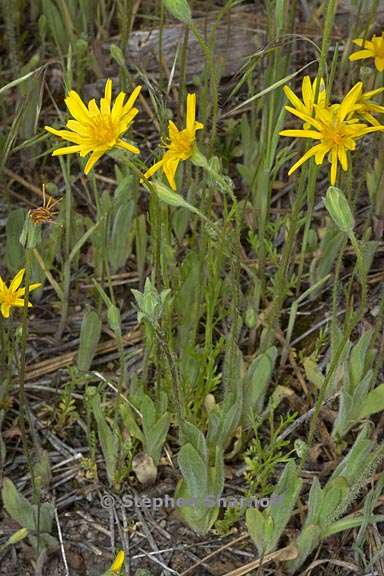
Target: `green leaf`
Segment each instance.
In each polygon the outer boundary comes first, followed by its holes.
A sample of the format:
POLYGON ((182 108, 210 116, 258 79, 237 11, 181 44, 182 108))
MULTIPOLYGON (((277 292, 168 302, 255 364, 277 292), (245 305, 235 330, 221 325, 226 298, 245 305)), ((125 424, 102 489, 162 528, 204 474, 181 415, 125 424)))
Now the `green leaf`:
POLYGON ((17 208, 10 211, 8 215, 6 226, 6 251, 5 255, 7 267, 13 274, 20 269, 24 262, 24 250, 19 239, 24 225, 25 217, 25 210, 22 208, 17 208))
POLYGON ((277 355, 277 351, 276 347, 272 346, 264 353, 256 357, 248 369, 245 379, 244 388, 244 398, 243 402, 244 410, 244 417, 245 423, 250 424, 253 420, 254 414, 261 411, 266 390, 271 378, 277 355))
POLYGON ((308 512, 306 520, 306 524, 311 524, 313 523, 318 524, 320 515, 321 503, 322 503, 323 493, 318 478, 314 477, 310 490, 308 500, 308 512))
POLYGON ((320 510, 318 523, 323 528, 330 524, 330 517, 332 520, 332 515, 339 506, 342 506, 350 490, 350 486, 344 477, 340 476, 328 482, 323 492, 323 496, 320 510))
POLYGON ((371 330, 364 332, 355 346, 354 345, 350 354, 350 372, 352 383, 353 389, 360 381, 363 378, 365 369, 367 362, 367 356, 369 347, 373 332, 372 328, 371 330))
POLYGON ((306 376, 310 382, 314 384, 319 390, 324 382, 324 377, 319 368, 312 358, 307 357, 309 358, 305 358, 303 363, 306 376))
POLYGON ((89 308, 85 313, 82 321, 80 335, 80 342, 78 354, 77 363, 79 370, 86 372, 89 371, 100 337, 102 324, 97 312, 89 308))
POLYGON ((179 466, 188 488, 188 491, 193 498, 201 498, 207 495, 208 479, 206 463, 203 460, 195 448, 190 444, 186 444, 179 450, 178 461, 179 466))
POLYGON ((128 431, 130 435, 140 441, 143 446, 145 441, 145 436, 140 428, 137 423, 131 407, 127 403, 123 403, 120 408, 120 411, 124 424, 128 431))
POLYGON ((166 439, 171 419, 169 413, 164 413, 148 433, 145 444, 145 450, 147 454, 151 456, 156 466, 158 465, 160 458, 161 450, 166 439))
POLYGON ((114 432, 107 423, 102 407, 100 395, 96 392, 92 391, 89 396, 90 403, 97 425, 98 435, 106 466, 108 479, 111 485, 114 484, 118 454, 118 447, 119 443, 118 438, 114 432))
POLYGON ((276 549, 280 537, 289 521, 301 489, 302 485, 302 480, 298 477, 296 466, 293 460, 289 460, 286 465, 282 475, 271 497, 270 512, 273 522, 273 535, 267 545, 266 551, 271 552, 276 549))
POLYGON ((255 508, 249 508, 246 512, 246 525, 250 535, 256 546, 258 550, 260 557, 265 551, 266 546, 265 531, 265 525, 266 521, 263 513, 259 510, 255 508))
POLYGON ((11 480, 6 477, 3 482, 2 495, 4 508, 12 519, 17 521, 21 526, 29 530, 34 531, 36 528, 36 519, 34 513, 34 507, 30 503, 23 495, 19 493, 17 489, 11 480))
POLYGON ((369 417, 371 415, 384 410, 384 384, 381 384, 370 392, 362 403, 358 413, 358 420, 369 417))
POLYGON ((123 266, 130 255, 133 236, 133 229, 132 225, 135 208, 135 204, 131 199, 118 207, 117 211, 113 219, 108 249, 109 260, 111 264, 112 272, 116 271, 123 266))
POLYGON ((182 444, 191 444, 200 456, 204 462, 207 462, 208 455, 207 450, 207 446, 205 438, 202 432, 193 424, 187 421, 182 422, 181 435, 181 440, 182 444))

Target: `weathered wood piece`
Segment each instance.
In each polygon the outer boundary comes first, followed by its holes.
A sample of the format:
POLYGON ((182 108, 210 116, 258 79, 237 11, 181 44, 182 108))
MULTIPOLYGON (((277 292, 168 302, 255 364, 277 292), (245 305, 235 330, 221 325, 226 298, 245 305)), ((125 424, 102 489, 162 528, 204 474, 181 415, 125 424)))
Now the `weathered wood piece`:
MULTIPOLYGON (((216 22, 217 14, 213 13, 208 14, 206 18, 196 18, 195 25, 207 42, 213 32, 214 35, 214 57, 217 68, 223 76, 231 76, 236 73, 249 56, 261 48, 266 42, 265 22, 261 21, 259 10, 253 7, 231 10, 220 22, 216 22)), ((126 58, 128 66, 137 66, 143 69, 148 73, 159 73, 160 62, 163 61, 167 70, 172 70, 175 58, 178 53, 180 58, 185 40, 187 40, 186 74, 190 77, 201 72, 205 65, 205 57, 199 44, 191 32, 186 36, 186 27, 182 24, 175 24, 164 26, 160 46, 160 29, 154 29, 147 31, 138 30, 131 32, 126 50, 126 58)))
MULTIPOLYGON (((237 73, 251 55, 264 47, 267 41, 266 34, 267 24, 262 15, 262 8, 256 1, 254 5, 236 7, 226 14, 224 18, 217 23, 217 13, 207 10, 207 16, 195 19, 196 26, 205 39, 209 39, 213 31, 215 36, 214 49, 215 62, 222 76, 231 76, 237 73)), ((127 66, 140 68, 151 74, 158 75, 161 60, 165 64, 166 70, 171 70, 178 52, 182 50, 185 40, 186 28, 183 24, 173 23, 164 27, 162 33, 162 42, 160 47, 160 32, 158 28, 146 31, 141 30, 133 31, 130 35, 126 50, 127 66)), ((304 35, 320 41, 323 35, 321 6, 312 0, 306 0, 305 5, 310 8, 307 22, 297 22, 296 33, 304 35)), ((357 18, 350 0, 340 0, 333 33, 334 38, 340 41, 347 37, 351 22, 355 23, 357 18)), ((190 78, 204 69, 205 63, 204 54, 191 31, 187 38, 186 74, 190 78)), ((384 24, 384 2, 380 2, 374 24, 377 29, 384 24)), ((367 10, 358 16, 363 27, 366 23, 366 16, 369 11, 369 3, 367 3, 367 10)), ((178 74, 179 69, 177 65, 174 74, 178 74)))

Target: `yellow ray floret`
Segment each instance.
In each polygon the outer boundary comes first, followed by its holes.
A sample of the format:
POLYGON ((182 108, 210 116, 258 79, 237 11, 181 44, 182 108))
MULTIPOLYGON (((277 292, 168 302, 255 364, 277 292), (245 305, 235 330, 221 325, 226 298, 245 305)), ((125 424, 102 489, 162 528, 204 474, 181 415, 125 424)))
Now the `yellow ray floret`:
MULTIPOLYGON (((25 270, 23 267, 15 276, 8 287, 7 286, 0 276, 0 310, 3 317, 8 319, 11 307, 25 307, 25 288, 20 288, 24 276, 25 270)), ((30 292, 41 286, 40 282, 29 285, 29 292, 30 292)), ((29 301, 26 306, 31 307, 32 305, 29 301)))
MULTIPOLYGON (((312 83, 310 77, 308 75, 303 78, 302 85, 302 100, 294 93, 290 87, 286 85, 283 89, 286 96, 294 108, 299 111, 310 116, 313 116, 315 111, 315 103, 320 107, 324 107, 326 104, 326 96, 325 83, 323 78, 320 78, 319 88, 317 88, 318 82, 317 77, 312 83)), ((308 124, 304 122, 304 128, 309 128, 308 124)))
POLYGON ((359 98, 356 102, 352 114, 355 114, 360 117, 369 124, 376 126, 380 126, 379 121, 372 114, 380 114, 384 113, 384 106, 380 105, 376 102, 372 100, 373 97, 380 93, 384 91, 384 87, 380 87, 380 88, 366 92, 363 92, 359 98))
POLYGON ((161 168, 165 174, 172 189, 176 190, 175 176, 179 162, 190 158, 193 152, 196 136, 196 131, 203 128, 203 124, 195 120, 196 114, 196 94, 187 94, 187 113, 186 128, 180 131, 172 121, 169 122, 168 129, 168 142, 164 145, 168 149, 161 160, 157 162, 144 174, 144 178, 149 178, 161 168))
POLYGON ((309 138, 319 142, 311 148, 290 168, 288 175, 290 175, 305 162, 313 156, 317 165, 322 164, 326 156, 331 164, 330 181, 333 186, 336 181, 339 162, 343 170, 348 170, 348 154, 356 148, 356 140, 371 132, 384 130, 384 126, 368 126, 359 122, 354 115, 356 104, 361 97, 363 84, 359 82, 351 89, 340 104, 323 106, 316 106, 316 112, 314 117, 290 107, 286 107, 292 113, 310 125, 311 129, 295 130, 284 130, 279 133, 284 136, 309 138))
POLYGON ((111 572, 115 574, 119 574, 124 563, 125 555, 124 551, 120 550, 117 555, 111 567, 111 572))
POLYGON ((91 153, 84 170, 87 175, 100 157, 110 150, 116 147, 138 154, 139 149, 121 138, 131 125, 139 110, 134 105, 142 86, 136 87, 125 103, 126 93, 120 92, 111 108, 112 90, 112 81, 108 79, 105 86, 104 98, 101 98, 99 108, 94 98, 86 106, 77 92, 72 89, 65 99, 66 106, 74 119, 68 121, 66 126, 69 130, 59 130, 45 125, 47 131, 75 145, 57 149, 53 152, 53 156, 75 153, 79 153, 82 158, 91 153))
POLYGON ((370 58, 374 58, 376 68, 379 72, 384 71, 384 32, 382 32, 381 36, 377 35, 373 35, 370 40, 366 40, 362 38, 353 39, 353 43, 362 49, 355 52, 350 55, 349 58, 350 61, 355 61, 370 58))

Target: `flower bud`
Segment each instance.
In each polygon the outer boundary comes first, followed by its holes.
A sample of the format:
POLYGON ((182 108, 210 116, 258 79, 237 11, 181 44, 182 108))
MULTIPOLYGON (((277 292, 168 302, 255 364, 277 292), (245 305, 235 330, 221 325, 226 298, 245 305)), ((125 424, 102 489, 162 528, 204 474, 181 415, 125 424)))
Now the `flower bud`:
POLYGON ((191 22, 192 18, 191 10, 187 1, 188 0, 163 0, 164 5, 169 12, 177 19, 186 24, 188 24, 191 22))
POLYGON ((325 206, 331 217, 340 230, 347 233, 352 231, 354 227, 354 219, 348 202, 342 191, 334 186, 330 186, 327 191, 324 201, 325 206))

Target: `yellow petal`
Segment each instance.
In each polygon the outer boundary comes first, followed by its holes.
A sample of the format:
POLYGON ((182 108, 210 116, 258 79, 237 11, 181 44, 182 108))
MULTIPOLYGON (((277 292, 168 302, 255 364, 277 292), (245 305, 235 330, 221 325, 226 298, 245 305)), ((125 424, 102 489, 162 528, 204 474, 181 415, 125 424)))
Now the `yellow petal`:
POLYGON ((78 144, 81 142, 82 138, 79 134, 76 134, 76 133, 69 130, 58 130, 54 128, 45 125, 45 129, 49 132, 65 140, 78 144))
POLYGON ((6 285, 3 280, 1 276, 0 277, 0 293, 5 291, 6 289, 6 285))
POLYGON ((299 110, 303 112, 305 112, 305 107, 301 101, 291 89, 291 88, 287 85, 283 87, 283 90, 286 96, 293 106, 297 108, 299 110))
POLYGON ((301 137, 306 138, 321 139, 322 135, 318 131, 312 130, 305 130, 307 129, 301 130, 293 129, 291 130, 284 130, 278 133, 281 134, 279 135, 294 137, 301 137))
POLYGON ((353 107, 358 99, 361 95, 363 86, 363 82, 358 82, 347 94, 344 98, 339 107, 337 111, 338 115, 341 120, 344 120, 348 113, 352 111, 353 107))
POLYGON ((100 111, 96 103, 95 99, 92 99, 88 104, 88 109, 91 116, 96 119, 100 119, 100 111))
POLYGON ((92 137, 92 132, 91 125, 88 123, 84 123, 77 120, 69 120, 66 125, 70 130, 79 134, 80 136, 85 137, 92 137))
POLYGON ((96 163, 104 153, 104 151, 99 151, 97 152, 93 152, 88 160, 84 169, 84 173, 87 175, 96 163))
POLYGON ((144 177, 148 179, 162 167, 164 163, 164 159, 161 160, 157 162, 145 172, 144 177))
POLYGON ((69 146, 62 148, 57 149, 51 154, 54 156, 58 156, 63 155, 80 152, 81 150, 81 146, 79 145, 75 145, 73 146, 69 146))
POLYGON ((10 305, 3 302, 1 305, 1 312, 4 318, 8 318, 9 316, 10 309, 10 305))
POLYGON ((111 114, 112 122, 117 122, 122 115, 123 106, 125 97, 125 93, 124 92, 120 92, 117 97, 112 108, 111 114))
POLYGON ((384 70, 384 57, 379 56, 381 57, 375 57, 375 65, 378 71, 381 72, 384 70))
POLYGON ((370 41, 366 39, 360 38, 358 38, 353 40, 353 43, 358 46, 361 47, 367 48, 372 50, 374 47, 373 43, 370 41))
POLYGON ((196 94, 194 94, 188 93, 187 98, 187 111, 186 126, 187 130, 192 131, 194 130, 196 113, 196 94))
POLYGON ((77 120, 81 122, 88 122, 90 121, 88 109, 77 92, 73 90, 71 90, 65 100, 66 105, 72 116, 77 120))
POLYGON ((128 127, 128 126, 133 120, 138 113, 138 108, 134 107, 126 113, 121 115, 120 117, 119 130, 126 131, 128 127))
POLYGON ((331 149, 331 176, 330 181, 331 179, 331 185, 335 185, 337 176, 337 166, 338 162, 337 155, 337 149, 336 147, 331 149))
POLYGON ((124 550, 123 552, 121 549, 117 555, 111 567, 111 571, 116 573, 120 572, 124 562, 125 556, 124 550))
POLYGON ((313 126, 319 130, 321 130, 322 126, 320 122, 315 118, 314 118, 307 114, 293 108, 289 106, 285 106, 285 109, 301 119, 305 122, 306 122, 313 126))
POLYGON ((363 94, 362 96, 363 100, 368 100, 375 96, 383 91, 384 91, 384 87, 381 87, 364 93, 363 94))
POLYGON ((16 292, 20 286, 22 282, 24 276, 25 270, 25 268, 22 268, 14 277, 10 285, 10 288, 11 292, 16 292))
POLYGON ((169 137, 171 141, 176 139, 180 133, 180 132, 174 122, 170 120, 168 123, 168 129, 169 137))
MULTIPOLYGON (((34 283, 29 286, 29 292, 31 292, 36 289, 41 287, 43 285, 40 283, 34 283)), ((18 289, 17 292, 17 297, 24 296, 26 290, 25 287, 18 289)))
POLYGON ((345 148, 343 147, 345 146, 338 146, 337 150, 338 158, 342 167, 342 168, 345 172, 348 168, 348 160, 345 148))
POLYGON ((140 152, 140 150, 135 146, 121 139, 120 138, 117 142, 117 146, 123 149, 125 149, 135 154, 139 154, 140 152))
POLYGON ((110 79, 108 79, 105 86, 105 91, 104 100, 105 98, 107 105, 108 103, 110 107, 112 96, 112 80, 110 79))
MULTIPOLYGON (((19 298, 15 300, 15 301, 12 305, 15 307, 24 307, 25 305, 25 299, 19 299, 19 298)), ((27 307, 32 307, 32 305, 29 301, 27 304, 27 307)))
POLYGON ((138 85, 133 91, 127 101, 123 108, 123 113, 125 114, 131 109, 140 93, 142 86, 138 85))
POLYGON ((349 56, 349 60, 351 61, 355 61, 359 60, 373 57, 373 54, 371 50, 370 50, 364 49, 366 50, 361 50, 353 53, 349 56))
POLYGON ((302 92, 303 98, 306 108, 308 111, 312 108, 314 101, 314 95, 310 78, 307 74, 303 79, 302 86, 302 92))
POLYGON ((322 144, 321 147, 322 148, 319 148, 315 155, 315 161, 316 165, 320 165, 323 163, 325 155, 329 152, 329 145, 322 144))
POLYGON ((176 191, 177 186, 176 188, 175 176, 179 162, 179 158, 173 157, 168 160, 167 159, 164 163, 163 169, 171 188, 175 191, 176 191))
POLYGON ((321 150, 323 149, 323 145, 321 144, 317 144, 311 148, 293 165, 290 169, 288 173, 289 176, 299 167, 304 163, 310 158, 316 154, 321 150))

